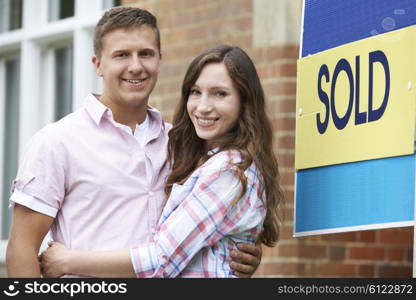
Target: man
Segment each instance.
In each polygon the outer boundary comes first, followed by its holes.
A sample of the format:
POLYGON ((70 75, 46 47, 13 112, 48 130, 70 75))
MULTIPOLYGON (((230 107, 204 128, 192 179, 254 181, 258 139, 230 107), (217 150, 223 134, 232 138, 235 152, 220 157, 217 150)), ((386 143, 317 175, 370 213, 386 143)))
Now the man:
MULTIPOLYGON (((166 159, 166 147, 170 125, 164 122, 159 112, 147 105, 149 97, 157 81, 161 59, 159 30, 154 16, 147 11, 136 8, 120 7, 107 11, 95 27, 93 62, 97 75, 103 77, 103 95, 88 95, 82 108, 60 120, 43 128, 32 139, 13 183, 11 201, 14 206, 13 220, 6 258, 9 277, 37 277, 41 275, 37 257, 42 240, 51 228, 52 238, 70 248, 82 250, 110 250, 131 247, 151 240, 165 202, 164 185, 169 169, 166 159)), ((249 276, 255 271, 261 255, 260 246, 240 245, 246 253, 237 252, 231 265, 241 277, 249 276)))

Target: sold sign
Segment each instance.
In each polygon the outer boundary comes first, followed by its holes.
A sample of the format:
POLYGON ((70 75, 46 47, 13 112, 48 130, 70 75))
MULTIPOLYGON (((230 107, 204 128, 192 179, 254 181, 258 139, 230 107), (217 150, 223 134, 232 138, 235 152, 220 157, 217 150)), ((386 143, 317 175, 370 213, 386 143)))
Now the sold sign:
POLYGON ((414 148, 416 85, 416 27, 412 26, 338 47, 298 60, 295 168, 302 169, 357 161, 411 154, 414 148))
POLYGON ((385 112, 389 98, 390 84, 390 75, 388 61, 386 55, 381 51, 374 51, 369 53, 368 58, 369 69, 368 86, 368 119, 367 112, 359 112, 360 96, 360 55, 356 56, 355 61, 355 66, 356 74, 354 74, 349 62, 345 58, 340 59, 335 67, 334 73, 332 77, 330 97, 322 88, 321 81, 324 77, 327 83, 331 80, 328 66, 324 63, 319 70, 318 79, 318 95, 320 100, 325 106, 325 116, 322 122, 320 112, 316 116, 318 132, 322 134, 325 133, 331 115, 336 128, 340 130, 346 127, 352 113, 352 109, 355 103, 355 117, 354 124, 356 125, 379 120, 385 112), (349 87, 349 99, 347 112, 343 116, 339 116, 336 110, 336 101, 334 93, 338 76, 341 72, 345 72, 348 77, 349 87), (374 84, 373 86, 374 71, 373 64, 378 62, 383 66, 385 77, 385 91, 381 107, 374 109, 373 104, 373 94, 374 84))

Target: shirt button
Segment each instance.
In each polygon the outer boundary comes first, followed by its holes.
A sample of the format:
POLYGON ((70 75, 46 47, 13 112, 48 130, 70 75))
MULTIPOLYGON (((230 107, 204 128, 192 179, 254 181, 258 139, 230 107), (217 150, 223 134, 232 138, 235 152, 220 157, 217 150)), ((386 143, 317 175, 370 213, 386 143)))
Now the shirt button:
POLYGON ((154 194, 151 190, 148 194, 151 198, 154 194))

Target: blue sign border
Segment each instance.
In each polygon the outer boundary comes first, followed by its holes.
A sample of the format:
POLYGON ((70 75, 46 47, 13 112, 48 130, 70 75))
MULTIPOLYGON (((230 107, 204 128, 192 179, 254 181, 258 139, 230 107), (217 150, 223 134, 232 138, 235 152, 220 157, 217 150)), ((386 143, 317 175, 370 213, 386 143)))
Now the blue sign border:
POLYGON ((416 1, 412 0, 305 0, 302 43, 302 57, 329 49, 352 42, 379 34, 416 24, 416 1))

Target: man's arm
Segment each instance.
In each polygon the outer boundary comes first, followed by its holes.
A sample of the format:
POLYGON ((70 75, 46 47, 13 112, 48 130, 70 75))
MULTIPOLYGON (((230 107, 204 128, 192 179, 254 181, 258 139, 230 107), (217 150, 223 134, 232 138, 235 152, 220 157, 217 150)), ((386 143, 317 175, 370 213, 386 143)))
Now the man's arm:
POLYGON ((53 223, 54 218, 34 211, 22 205, 16 204, 13 213, 13 219, 10 236, 6 253, 6 261, 8 276, 11 277, 40 277, 41 275, 38 259, 38 255, 39 249, 43 240, 53 223))

